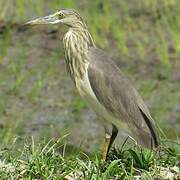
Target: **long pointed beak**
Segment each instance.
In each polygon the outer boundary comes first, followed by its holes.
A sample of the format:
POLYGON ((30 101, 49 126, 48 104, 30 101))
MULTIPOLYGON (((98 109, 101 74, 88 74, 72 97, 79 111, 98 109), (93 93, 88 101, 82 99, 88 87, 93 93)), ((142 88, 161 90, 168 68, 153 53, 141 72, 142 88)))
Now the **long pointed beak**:
POLYGON ((62 20, 59 20, 57 15, 56 14, 53 14, 51 15, 40 18, 38 18, 27 22, 23 25, 31 25, 46 24, 56 24, 60 22, 62 20))

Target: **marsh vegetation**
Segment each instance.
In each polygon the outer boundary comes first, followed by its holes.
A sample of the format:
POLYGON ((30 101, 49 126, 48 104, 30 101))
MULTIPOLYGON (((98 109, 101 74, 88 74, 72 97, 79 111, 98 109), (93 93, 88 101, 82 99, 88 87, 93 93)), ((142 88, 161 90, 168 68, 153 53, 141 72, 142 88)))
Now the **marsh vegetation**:
MULTIPOLYGON (((42 178, 59 175, 60 179, 68 174, 74 168, 81 172, 85 173, 87 179, 111 177, 117 174, 125 173, 122 177, 129 177, 136 172, 133 168, 147 171, 150 167, 161 166, 163 163, 173 167, 179 165, 180 158, 178 150, 180 131, 180 31, 180 2, 176 0, 132 0, 120 1, 112 0, 111 3, 107 1, 102 2, 98 0, 90 1, 83 0, 79 1, 56 0, 52 1, 42 0, 36 1, 30 0, 26 1, 18 0, 0 0, 0 7, 0 118, 1 158, 3 163, 11 163, 16 170, 12 173, 2 171, 3 178, 14 177, 21 172, 23 177, 42 178), (138 159, 142 155, 136 153, 136 149, 128 149, 122 165, 118 159, 111 161, 106 170, 101 171, 98 157, 93 156, 93 163, 88 156, 80 154, 80 149, 87 153, 95 153, 100 147, 103 137, 103 130, 97 122, 95 114, 78 95, 66 71, 61 40, 66 31, 66 27, 52 26, 44 26, 29 28, 22 27, 23 23, 32 18, 48 14, 64 7, 76 9, 82 14, 97 45, 102 48, 115 60, 118 65, 133 82, 145 100, 161 130, 162 139, 170 139, 176 142, 171 144, 173 151, 167 142, 162 151, 165 155, 165 159, 157 157, 154 153, 149 155, 144 152, 149 164, 144 166, 138 159), (76 155, 66 158, 55 148, 52 142, 46 148, 46 144, 51 139, 57 140, 67 134, 69 134, 61 145, 67 144, 67 152, 72 146, 76 155), (131 164, 127 166, 126 161, 129 156, 131 164), (27 140, 33 136, 33 142, 27 140), (151 162, 156 156, 157 162, 151 162), (121 167, 118 173, 116 167, 121 167), (48 165, 48 169, 42 169, 48 165), (22 171, 21 167, 26 167, 22 171)), ((120 134, 119 140, 124 134, 123 128, 120 134)))

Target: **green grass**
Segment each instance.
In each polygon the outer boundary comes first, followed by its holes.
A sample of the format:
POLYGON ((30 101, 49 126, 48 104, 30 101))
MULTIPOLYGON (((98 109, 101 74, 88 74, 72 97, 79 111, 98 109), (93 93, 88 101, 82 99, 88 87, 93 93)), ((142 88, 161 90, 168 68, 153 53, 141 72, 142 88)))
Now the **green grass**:
POLYGON ((137 0, 133 3, 130 1, 119 1, 113 0, 111 4, 108 1, 102 2, 98 0, 92 1, 94 2, 72 0, 68 1, 51 1, 53 2, 38 0, 40 1, 35 1, 31 0, 27 1, 22 1, 18 0, 15 2, 12 0, 7 1, 3 0, 0 4, 3 9, 0 13, 0 19, 9 22, 16 22, 20 23, 27 20, 33 16, 41 16, 47 14, 47 13, 56 11, 61 8, 71 8, 79 10, 88 23, 88 26, 96 42, 100 47, 105 48, 110 45, 107 38, 107 35, 116 41, 116 44, 120 51, 120 53, 131 55, 131 53, 128 49, 129 41, 137 47, 137 55, 142 59, 147 59, 147 55, 146 50, 150 43, 154 48, 155 46, 157 56, 160 61, 168 66, 170 65, 170 61, 168 47, 173 45, 166 41, 170 38, 174 41, 173 46, 179 53, 180 40, 179 42, 178 29, 180 28, 179 19, 180 15, 179 12, 180 4, 178 0, 171 0, 167 1, 161 0, 153 0, 149 2, 146 0, 137 0), (155 40, 147 37, 156 36, 155 40), (149 29, 153 29, 150 32, 149 29))
MULTIPOLYGON (((3 7, 0 13, 0 19, 7 27, 0 35, 0 64, 1 68, 0 85, 1 90, 0 95, 0 109, 1 121, 5 127, 14 127, 7 124, 13 124, 14 120, 19 121, 17 129, 21 129, 21 125, 24 126, 22 120, 30 122, 35 105, 42 107, 41 105, 69 109, 79 118, 86 105, 69 86, 70 82, 62 64, 63 54, 62 43, 59 44, 57 32, 55 33, 55 37, 49 33, 53 30, 57 30, 58 26, 45 26, 40 29, 36 27, 25 31, 19 30, 19 26, 26 21, 37 16, 41 16, 65 7, 73 8, 79 10, 87 22, 90 31, 98 46, 104 48, 117 62, 124 72, 125 70, 130 77, 135 76, 137 84, 144 99, 150 101, 150 105, 153 115, 161 123, 172 118, 179 119, 179 116, 174 109, 178 109, 179 91, 178 74, 173 81, 173 74, 177 74, 179 63, 179 53, 180 45, 179 30, 180 24, 179 17, 179 12, 180 4, 178 0, 160 1, 154 0, 150 1, 146 0, 125 1, 117 1, 113 0, 111 4, 106 1, 102 2, 98 0, 92 2, 86 1, 51 1, 23 1, 1 0, 0 7, 3 7), (48 41, 51 41, 51 45, 46 47, 48 41), (15 105, 20 103, 22 107, 15 105), (145 74, 141 73, 143 71, 147 72, 145 74), (72 95, 76 97, 66 97, 72 95), (20 110, 24 107, 23 112, 20 110)), ((65 31, 60 29, 60 40, 65 31)), ((15 130, 12 130, 14 136, 16 136, 15 130)))
MULTIPOLYGON (((88 107, 80 98, 75 91, 63 63, 63 49, 60 40, 66 30, 57 26, 44 26, 31 28, 23 30, 19 28, 21 24, 34 17, 46 15, 62 8, 75 8, 82 14, 97 45, 102 48, 115 59, 117 63, 124 72, 133 79, 143 97, 147 101, 153 116, 168 138, 176 139, 180 134, 178 126, 180 122, 179 111, 179 64, 180 40, 179 36, 180 22, 180 5, 179 0, 134 0, 120 1, 112 0, 112 2, 96 0, 92 1, 62 0, 47 1, 41 0, 37 1, 31 0, 24 1, 0 0, 0 7, 4 7, 0 10, 0 33, 1 31, 1 24, 5 23, 6 29, 0 35, 0 100, 0 132, 1 146, 0 177, 7 179, 17 179, 22 177, 26 179, 60 179, 69 174, 81 174, 84 179, 108 179, 118 177, 117 179, 133 179, 134 175, 141 174, 146 179, 153 179, 160 174, 160 167, 168 167, 179 166, 180 157, 179 144, 168 142, 164 143, 159 153, 155 153, 147 150, 142 150, 138 147, 125 147, 121 150, 116 149, 111 152, 109 163, 102 165, 99 154, 87 155, 79 150, 74 150, 69 155, 69 140, 67 140, 67 147, 61 139, 57 142, 53 140, 46 144, 49 139, 60 137, 68 132, 75 126, 77 131, 84 128, 84 131, 89 130, 89 124, 94 123, 90 118, 95 118, 87 113, 88 107), (35 140, 25 142, 24 138, 32 135, 35 140), (84 120, 88 122, 88 128, 83 125, 84 120), (58 34, 58 27, 61 32, 58 34)), ((75 138, 80 138, 80 142, 87 141, 90 145, 92 136, 85 131, 81 138, 73 134, 75 138), (85 133, 89 137, 84 137, 85 133)), ((74 142, 75 149, 79 145, 74 142)), ((97 141, 95 147, 100 147, 97 141)))
MULTIPOLYGON (((35 143, 33 137, 31 141, 26 141, 21 148, 17 147, 15 141, 10 148, 1 149, 0 173, 0 177, 4 179, 17 179, 21 178, 26 179, 60 179, 67 178, 71 176, 76 178, 74 179, 97 180, 103 180, 116 178, 119 179, 133 179, 134 176, 140 176, 144 179, 154 179, 159 177, 163 178, 163 174, 162 171, 164 167, 167 172, 172 168, 180 166, 180 144, 173 142, 166 143, 156 152, 155 152, 135 146, 130 148, 126 145, 120 149, 113 149, 110 154, 109 159, 106 163, 102 163, 101 158, 97 154, 90 156, 77 149, 73 154, 67 154, 66 150, 66 146, 64 138, 56 140, 51 140, 47 143, 35 143)), ((174 172, 174 176, 179 173, 174 172)))

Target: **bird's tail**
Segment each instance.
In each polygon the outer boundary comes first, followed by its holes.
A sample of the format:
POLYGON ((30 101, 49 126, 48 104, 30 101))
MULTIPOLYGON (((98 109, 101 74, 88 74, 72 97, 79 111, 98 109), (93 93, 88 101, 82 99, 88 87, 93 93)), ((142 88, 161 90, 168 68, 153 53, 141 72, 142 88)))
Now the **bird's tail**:
POLYGON ((140 108, 140 111, 145 121, 150 133, 147 132, 143 130, 140 131, 143 131, 139 133, 141 134, 140 137, 141 135, 140 139, 142 139, 142 141, 143 145, 147 147, 148 148, 152 148, 150 149, 157 148, 160 144, 160 139, 156 129, 153 123, 151 122, 154 120, 150 120, 142 110, 140 108))

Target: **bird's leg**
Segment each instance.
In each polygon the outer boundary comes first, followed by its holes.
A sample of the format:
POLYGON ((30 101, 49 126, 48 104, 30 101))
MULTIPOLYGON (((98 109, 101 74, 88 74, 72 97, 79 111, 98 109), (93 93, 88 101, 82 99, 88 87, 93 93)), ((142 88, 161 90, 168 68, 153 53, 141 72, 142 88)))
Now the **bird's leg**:
POLYGON ((103 145, 102 158, 102 159, 104 163, 107 159, 108 154, 111 147, 118 133, 118 130, 116 126, 112 125, 112 132, 110 136, 110 133, 109 133, 107 128, 105 128, 106 135, 105 136, 105 141, 103 145))
POLYGON ((102 155, 102 160, 104 163, 107 159, 107 156, 110 142, 111 137, 107 132, 105 135, 105 140, 103 144, 102 155))
POLYGON ((112 134, 110 140, 110 142, 108 148, 108 153, 111 147, 114 142, 115 138, 117 137, 118 131, 117 127, 114 125, 112 125, 112 134))

